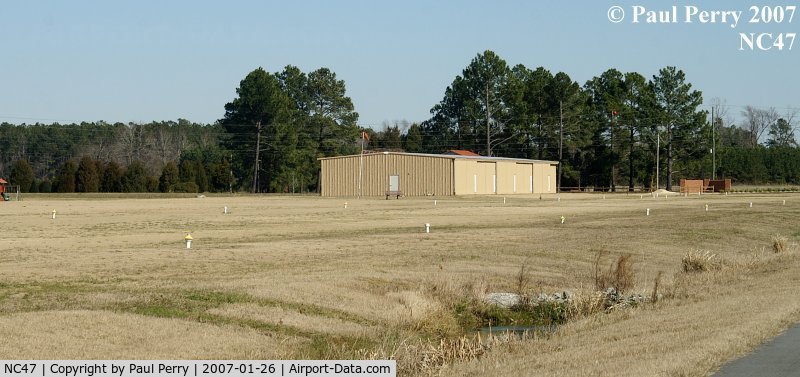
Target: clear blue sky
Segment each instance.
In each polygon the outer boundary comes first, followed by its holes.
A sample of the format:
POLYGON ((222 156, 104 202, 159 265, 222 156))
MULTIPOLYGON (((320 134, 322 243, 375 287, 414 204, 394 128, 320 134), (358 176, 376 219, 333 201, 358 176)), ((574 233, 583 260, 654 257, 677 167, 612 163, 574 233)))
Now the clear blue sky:
POLYGON ((589 1, 374 1, 370 0, 310 1, 93 1, 6 1, 0 14, 0 121, 15 122, 144 121, 184 119, 210 124, 223 116, 225 103, 233 99, 239 82, 248 72, 260 66, 273 73, 292 63, 306 72, 327 66, 343 80, 360 116, 359 123, 379 127, 382 122, 399 120, 422 121, 429 117, 429 109, 441 99, 445 89, 475 55, 489 48, 510 63, 565 72, 581 84, 609 68, 639 72, 649 78, 664 66, 673 65, 685 71, 694 88, 702 91, 707 102, 714 97, 725 99, 736 117, 744 105, 773 106, 783 113, 789 107, 800 107, 800 40, 791 51, 741 52, 739 32, 800 32, 800 11, 791 24, 748 24, 751 5, 767 5, 768 1, 702 1, 678 4, 679 24, 631 24, 633 5, 643 5, 649 10, 671 10, 668 2, 613 0, 589 1), (683 7, 689 3, 706 10, 742 10, 740 25, 683 23, 683 7), (610 23, 607 10, 616 4, 622 6, 627 18, 618 24, 610 23))

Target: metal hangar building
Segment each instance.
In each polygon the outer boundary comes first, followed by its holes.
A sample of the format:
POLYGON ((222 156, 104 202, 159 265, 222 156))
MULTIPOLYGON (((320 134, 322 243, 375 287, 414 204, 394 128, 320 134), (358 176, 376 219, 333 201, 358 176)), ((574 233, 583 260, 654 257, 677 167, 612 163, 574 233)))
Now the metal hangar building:
POLYGON ((404 195, 403 196, 491 195, 496 194, 508 195, 519 194, 556 193, 556 176, 558 162, 551 161, 481 156, 461 151, 452 151, 446 154, 434 154, 383 152, 321 158, 320 191, 322 196, 331 197, 404 195))

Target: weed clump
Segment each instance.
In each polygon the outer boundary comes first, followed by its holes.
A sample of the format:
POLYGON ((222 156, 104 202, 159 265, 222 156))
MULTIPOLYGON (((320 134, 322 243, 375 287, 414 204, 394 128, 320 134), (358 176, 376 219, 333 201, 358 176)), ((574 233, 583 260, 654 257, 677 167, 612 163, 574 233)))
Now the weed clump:
POLYGON ((719 267, 717 256, 709 251, 692 250, 683 256, 682 261, 682 268, 683 272, 702 272, 711 270, 719 267))
POLYGON ((779 235, 772 236, 772 245, 774 253, 782 253, 788 251, 789 247, 789 241, 787 237, 779 235))
POLYGON ((618 257, 617 260, 612 262, 607 270, 602 270, 600 266, 603 256, 607 254, 607 251, 602 250, 598 252, 595 262, 595 284, 598 291, 605 291, 610 288, 614 288, 620 295, 630 291, 634 287, 635 275, 633 257, 629 254, 624 254, 618 257))

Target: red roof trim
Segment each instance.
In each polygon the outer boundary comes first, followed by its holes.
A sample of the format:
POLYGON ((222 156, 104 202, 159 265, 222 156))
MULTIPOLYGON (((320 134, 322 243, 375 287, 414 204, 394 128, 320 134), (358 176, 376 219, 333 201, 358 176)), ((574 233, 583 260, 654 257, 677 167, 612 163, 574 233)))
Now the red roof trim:
POLYGON ((445 153, 445 154, 449 154, 465 156, 480 156, 480 155, 471 151, 465 150, 450 150, 445 153))

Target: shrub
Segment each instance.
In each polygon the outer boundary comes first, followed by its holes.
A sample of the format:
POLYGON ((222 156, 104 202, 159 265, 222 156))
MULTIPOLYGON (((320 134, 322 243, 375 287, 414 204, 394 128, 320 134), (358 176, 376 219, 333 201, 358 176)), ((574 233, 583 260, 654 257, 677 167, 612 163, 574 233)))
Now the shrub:
POLYGON ((45 178, 39 184, 39 188, 38 192, 45 193, 50 193, 52 189, 52 183, 49 179, 45 178))
POLYGON ((180 193, 198 193, 198 185, 194 182, 182 182, 176 184, 171 187, 171 192, 180 193))

